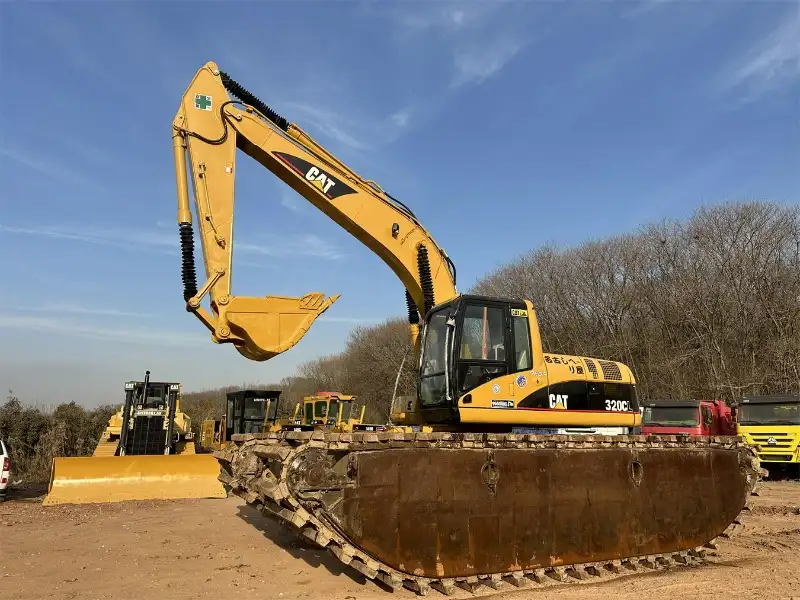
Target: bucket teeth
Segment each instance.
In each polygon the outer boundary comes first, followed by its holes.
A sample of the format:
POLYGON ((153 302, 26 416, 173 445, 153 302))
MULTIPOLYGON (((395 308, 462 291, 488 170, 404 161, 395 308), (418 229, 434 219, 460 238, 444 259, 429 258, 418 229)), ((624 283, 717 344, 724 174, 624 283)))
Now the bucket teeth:
POLYGON ((719 544, 742 529, 749 512, 746 502, 741 512, 720 535, 696 546, 669 552, 619 557, 607 560, 569 564, 553 564, 504 572, 438 578, 422 575, 423 571, 412 566, 395 568, 381 561, 347 537, 347 532, 332 522, 326 510, 343 506, 341 498, 336 496, 335 490, 348 485, 348 478, 357 471, 357 465, 346 457, 351 453, 412 448, 468 449, 486 453, 486 487, 503 485, 503 475, 492 466, 497 453, 509 449, 603 449, 629 447, 640 453, 659 448, 696 449, 703 452, 711 448, 722 448, 742 453, 748 483, 747 500, 754 494, 761 476, 755 452, 734 438, 660 440, 654 436, 548 436, 526 435, 388 432, 371 433, 335 433, 315 431, 236 435, 229 449, 214 454, 221 466, 219 480, 231 486, 232 491, 265 514, 291 527, 297 534, 327 550, 356 572, 390 590, 406 588, 420 595, 429 595, 431 590, 446 596, 454 595, 459 588, 474 593, 480 588, 503 589, 527 586, 548 586, 620 576, 628 573, 677 567, 691 567, 703 563, 710 550, 717 550, 719 544), (307 470, 294 468, 298 464, 306 465, 307 470))

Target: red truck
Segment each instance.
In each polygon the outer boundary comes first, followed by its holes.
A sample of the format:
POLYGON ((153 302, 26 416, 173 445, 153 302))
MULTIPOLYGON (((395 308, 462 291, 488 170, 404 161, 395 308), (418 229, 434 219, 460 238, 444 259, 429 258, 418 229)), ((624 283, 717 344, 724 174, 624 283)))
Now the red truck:
POLYGON ((721 400, 677 400, 657 399, 659 400, 641 401, 640 405, 643 409, 641 431, 643 435, 653 434, 670 435, 686 435, 697 436, 736 435, 735 407, 734 410, 721 400))

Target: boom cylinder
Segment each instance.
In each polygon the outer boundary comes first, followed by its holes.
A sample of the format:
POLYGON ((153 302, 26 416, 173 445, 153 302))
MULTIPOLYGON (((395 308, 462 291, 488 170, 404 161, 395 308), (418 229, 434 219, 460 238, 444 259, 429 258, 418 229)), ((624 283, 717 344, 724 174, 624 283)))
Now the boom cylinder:
POLYGON ((179 132, 174 132, 173 137, 173 149, 176 178, 176 184, 178 200, 178 220, 179 224, 191 224, 192 220, 189 195, 188 191, 185 148, 185 141, 183 136, 179 132))

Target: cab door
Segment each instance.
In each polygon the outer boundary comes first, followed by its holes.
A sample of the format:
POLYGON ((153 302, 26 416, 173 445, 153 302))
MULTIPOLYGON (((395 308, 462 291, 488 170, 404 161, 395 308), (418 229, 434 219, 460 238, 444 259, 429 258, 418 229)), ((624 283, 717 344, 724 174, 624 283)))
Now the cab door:
POLYGON ((510 334, 509 305, 501 302, 468 300, 461 307, 459 318, 459 330, 453 351, 456 357, 455 382, 456 397, 461 397, 476 387, 511 372, 510 366, 513 350, 510 334))
POLYGON ((701 405, 701 424, 703 435, 713 436, 714 435, 718 435, 717 425, 714 421, 713 414, 710 408, 706 405, 701 405))

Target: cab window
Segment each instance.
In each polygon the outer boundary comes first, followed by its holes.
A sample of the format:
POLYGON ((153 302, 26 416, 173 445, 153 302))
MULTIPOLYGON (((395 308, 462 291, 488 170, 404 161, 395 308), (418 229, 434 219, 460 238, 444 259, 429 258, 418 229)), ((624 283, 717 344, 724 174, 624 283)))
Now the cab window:
POLYGON ((234 402, 234 415, 236 420, 240 419, 243 414, 243 404, 244 400, 241 395, 236 395, 234 402))
POLYGON ((346 421, 352 417, 352 412, 354 404, 352 401, 346 401, 341 403, 342 409, 342 421, 346 421))
POLYGON ((457 377, 458 394, 461 395, 497 377, 508 373, 506 351, 504 308, 495 306, 466 305, 464 313, 460 343, 457 377))
POLYGON ((246 398, 244 402, 244 411, 243 418, 246 420, 260 419, 264 417, 266 404, 264 399, 254 398, 246 398))
POLYGON ((498 307, 468 305, 465 311, 463 323, 463 332, 461 341, 460 358, 470 360, 505 361, 505 344, 503 324, 503 309, 498 307))
POLYGON ((419 387, 419 396, 421 407, 427 407, 440 405, 446 402, 446 390, 447 384, 445 376, 448 356, 448 352, 452 347, 452 337, 448 343, 451 347, 446 349, 448 308, 444 308, 432 314, 425 328, 419 387))
POLYGON ((337 400, 332 400, 330 403, 330 407, 328 413, 328 423, 335 424, 338 417, 339 408, 340 404, 337 400))
POLYGON ((314 414, 315 418, 320 419, 325 419, 327 413, 327 409, 328 403, 325 401, 319 401, 315 402, 314 409, 314 414))
POLYGON ((515 371, 532 370, 531 344, 529 332, 528 317, 524 316, 513 315, 512 309, 512 327, 514 339, 515 363, 515 371))
POLYGON ((234 403, 229 401, 227 405, 227 420, 230 428, 234 422, 234 403))

